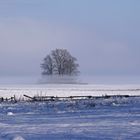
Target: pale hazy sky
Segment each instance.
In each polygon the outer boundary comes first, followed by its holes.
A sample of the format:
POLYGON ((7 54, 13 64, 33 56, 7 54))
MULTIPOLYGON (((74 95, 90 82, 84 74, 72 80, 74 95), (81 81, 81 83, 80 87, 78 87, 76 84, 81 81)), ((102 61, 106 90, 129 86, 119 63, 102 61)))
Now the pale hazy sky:
POLYGON ((77 58, 80 65, 80 70, 82 74, 104 75, 104 76, 111 75, 115 76, 119 75, 128 76, 140 76, 140 4, 140 0, 0 0, 0 76, 9 76, 38 75, 41 73, 40 64, 42 60, 52 49, 59 48, 66 48, 77 58))

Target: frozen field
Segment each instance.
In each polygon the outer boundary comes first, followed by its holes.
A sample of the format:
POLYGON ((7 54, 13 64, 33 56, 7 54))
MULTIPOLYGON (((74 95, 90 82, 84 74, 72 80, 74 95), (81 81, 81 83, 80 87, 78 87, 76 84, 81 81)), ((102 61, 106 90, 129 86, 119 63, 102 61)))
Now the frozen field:
POLYGON ((80 96, 89 96, 87 95, 93 96, 112 95, 140 95, 140 85, 103 85, 81 84, 82 85, 78 84, 73 85, 67 84, 63 85, 63 84, 49 84, 47 85, 1 85, 0 88, 0 97, 10 97, 16 95, 16 97, 23 97, 24 94, 31 96, 38 95, 58 96, 80 96))
MULTIPOLYGON (((88 140, 140 140, 140 97, 131 97, 127 98, 114 97, 106 99, 93 99, 83 100, 67 101, 45 102, 22 102, 13 104, 9 103, 0 103, 0 140, 65 140, 76 140, 78 139, 83 140, 87 139, 88 140)), ((98 85, 46 85, 37 85, 39 86, 31 85, 25 86, 18 85, 20 86, 0 86, 0 96, 8 97, 13 95, 20 96, 24 94, 28 95, 33 96, 37 94, 42 95, 64 96, 77 95, 111 95, 109 94, 122 95, 126 94, 129 95, 140 95, 139 85, 108 86, 98 85)))
POLYGON ((5 104, 5 103, 0 105, 0 140, 54 140, 75 140, 79 139, 86 140, 84 139, 91 140, 140 140, 140 97, 130 97, 128 98, 117 98, 103 99, 93 100, 67 101, 36 103, 27 103, 5 104))

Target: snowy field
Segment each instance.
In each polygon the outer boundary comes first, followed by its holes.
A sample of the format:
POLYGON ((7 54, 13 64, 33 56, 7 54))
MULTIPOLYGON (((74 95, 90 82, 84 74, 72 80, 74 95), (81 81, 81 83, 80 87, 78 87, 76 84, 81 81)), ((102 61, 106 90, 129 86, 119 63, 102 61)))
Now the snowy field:
MULTIPOLYGON (((105 99, 102 98, 98 99, 91 99, 81 100, 67 101, 45 102, 20 102, 12 104, 13 103, 0 103, 0 140, 76 140, 78 139, 83 140, 87 139, 88 140, 140 140, 140 97, 131 97, 127 98, 115 97, 105 99)), ((25 94, 32 96, 37 95, 69 96, 72 95, 90 95, 94 96, 105 95, 140 95, 140 85, 134 85, 113 86, 97 85, 31 85, 25 86, 18 85, 4 86, 4 85, 0 87, 0 96, 9 97, 15 95, 19 97, 25 94)))
POLYGON ((35 84, 37 85, 1 85, 0 88, 0 97, 10 97, 15 95, 16 97, 21 98, 22 98, 24 94, 31 96, 37 95, 56 96, 93 96, 112 95, 140 95, 140 85, 102 85, 84 84, 63 84, 55 84, 41 85, 35 84))

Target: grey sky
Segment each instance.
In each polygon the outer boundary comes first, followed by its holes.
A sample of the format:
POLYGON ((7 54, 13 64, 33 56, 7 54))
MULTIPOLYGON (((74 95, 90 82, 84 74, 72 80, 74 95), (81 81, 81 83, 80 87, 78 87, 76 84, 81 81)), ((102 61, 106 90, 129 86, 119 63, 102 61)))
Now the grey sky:
POLYGON ((50 50, 57 48, 66 48, 77 58, 80 65, 80 70, 83 74, 104 75, 109 75, 113 76, 122 75, 129 75, 134 76, 140 75, 140 35, 140 0, 76 0, 5 0, 1 0, 0 3, 0 75, 12 76, 19 75, 17 76, 30 75, 40 75, 40 64, 44 56, 50 52, 50 50))

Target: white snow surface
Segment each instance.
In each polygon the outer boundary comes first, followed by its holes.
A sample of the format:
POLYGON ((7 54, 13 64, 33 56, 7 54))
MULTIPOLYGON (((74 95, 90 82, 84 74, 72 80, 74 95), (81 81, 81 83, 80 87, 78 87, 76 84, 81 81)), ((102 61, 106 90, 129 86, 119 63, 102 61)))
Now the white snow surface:
MULTIPOLYGON (((50 102, 52 101, 44 102, 19 102, 15 103, 9 102, 4 102, 0 103, 0 140, 94 140, 126 140, 136 140, 140 139, 140 97, 128 97, 130 98, 122 97, 113 97, 109 98, 104 98, 80 100, 70 100, 60 101, 50 102)), ((64 84, 59 84, 55 85, 51 84, 49 85, 5 85, 0 86, 0 97, 10 97, 15 95, 17 97, 23 97, 24 94, 31 96, 40 95, 62 96, 83 95, 99 96, 106 95, 140 95, 140 85, 110 85, 74 84, 64 84)))
POLYGON ((14 115, 12 112, 8 112, 7 115, 10 116, 14 115))
POLYGON ((25 94, 31 96, 35 96, 39 95, 46 96, 61 96, 65 97, 70 96, 94 96, 113 95, 140 95, 140 85, 102 85, 84 84, 43 84, 41 85, 37 84, 35 85, 0 85, 0 97, 5 97, 3 98, 10 97, 11 97, 15 95, 18 98, 23 98, 24 93, 25 94))

